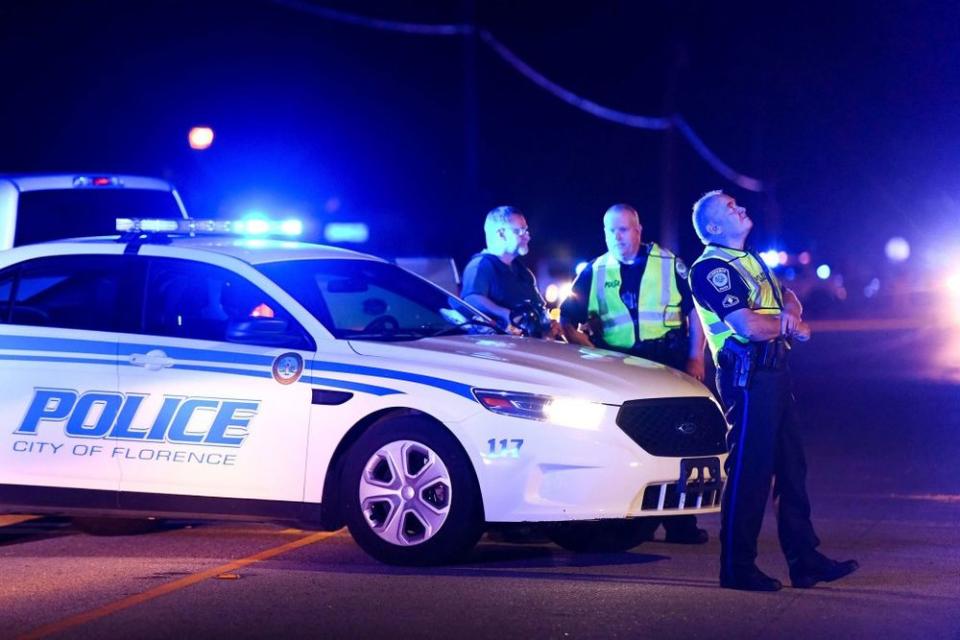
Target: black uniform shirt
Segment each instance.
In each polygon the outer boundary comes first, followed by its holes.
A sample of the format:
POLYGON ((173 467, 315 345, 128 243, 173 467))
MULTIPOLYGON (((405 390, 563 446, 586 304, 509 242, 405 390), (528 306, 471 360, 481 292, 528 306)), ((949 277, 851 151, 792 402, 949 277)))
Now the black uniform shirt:
MULTIPOLYGON (((749 290, 747 284, 736 270, 725 260, 721 258, 709 258, 695 264, 690 273, 690 282, 693 294, 700 304, 713 312, 722 320, 731 312, 748 307, 748 300, 749 290)), ((756 260, 761 261, 760 256, 750 253, 756 260)))
MULTIPOLYGON (((636 336, 640 334, 637 326, 639 289, 651 246, 643 244, 633 264, 620 264, 621 281, 620 296, 631 315, 634 322, 636 336)), ((561 306, 561 319, 565 322, 575 325, 586 322, 588 318, 589 299, 593 281, 593 263, 591 262, 578 276, 573 285, 572 293, 561 306)), ((677 257, 674 276, 681 296, 681 311, 684 316, 688 316, 693 306, 692 297, 686 278, 687 270, 685 264, 677 257)))
POLYGON ((493 254, 480 253, 473 256, 464 269, 461 297, 465 298, 472 294, 484 295, 498 305, 510 309, 527 301, 541 305, 542 299, 537 288, 535 276, 519 259, 514 259, 509 266, 493 254))

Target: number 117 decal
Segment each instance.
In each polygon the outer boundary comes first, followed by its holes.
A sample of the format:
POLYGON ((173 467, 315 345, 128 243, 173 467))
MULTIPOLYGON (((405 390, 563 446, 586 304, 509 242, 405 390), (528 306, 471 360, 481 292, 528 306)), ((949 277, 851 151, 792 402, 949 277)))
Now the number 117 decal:
POLYGON ((521 439, 489 439, 487 443, 489 447, 485 457, 490 458, 505 458, 510 457, 515 458, 519 458, 520 450, 525 440, 521 439))

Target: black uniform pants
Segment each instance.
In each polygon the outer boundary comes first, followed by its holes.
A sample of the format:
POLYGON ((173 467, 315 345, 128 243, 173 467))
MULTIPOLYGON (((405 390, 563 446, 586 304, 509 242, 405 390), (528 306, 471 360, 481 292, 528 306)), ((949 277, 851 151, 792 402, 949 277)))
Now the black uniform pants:
POLYGON ((727 482, 721 504, 721 575, 734 576, 753 567, 757 554, 757 542, 772 480, 780 546, 790 566, 804 558, 820 544, 810 520, 810 505, 806 489, 806 464, 796 416, 789 369, 785 366, 775 370, 759 369, 754 371, 747 389, 734 386, 734 366, 721 360, 717 373, 717 384, 731 429, 727 435, 728 455, 726 463, 727 482))

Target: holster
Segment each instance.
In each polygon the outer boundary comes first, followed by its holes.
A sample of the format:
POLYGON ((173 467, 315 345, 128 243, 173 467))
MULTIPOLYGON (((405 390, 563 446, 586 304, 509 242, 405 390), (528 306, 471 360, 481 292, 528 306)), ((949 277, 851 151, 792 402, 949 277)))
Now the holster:
POLYGON ((749 386, 752 375, 757 369, 772 370, 778 370, 786 367, 787 359, 791 346, 788 340, 784 338, 779 338, 763 343, 742 343, 730 336, 725 342, 718 356, 718 360, 721 366, 733 368, 734 375, 734 385, 740 388, 745 388, 749 386))
POLYGON ((744 388, 748 387, 757 363, 757 351, 753 343, 742 343, 730 336, 725 342, 718 356, 719 363, 725 368, 731 368, 733 372, 733 384, 739 388, 744 388))

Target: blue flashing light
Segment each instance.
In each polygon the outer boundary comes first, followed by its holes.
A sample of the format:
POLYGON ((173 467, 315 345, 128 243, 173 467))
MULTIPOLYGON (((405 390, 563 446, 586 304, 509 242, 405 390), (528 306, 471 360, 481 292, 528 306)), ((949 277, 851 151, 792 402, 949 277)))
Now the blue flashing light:
POLYGON ((761 258, 768 267, 772 268, 778 266, 780 263, 780 256, 779 252, 775 249, 770 249, 759 254, 761 258))
POLYGON ((369 237, 369 231, 368 226, 364 223, 328 223, 324 228, 324 237, 327 242, 334 243, 363 243, 367 241, 369 237))
POLYGON ((583 261, 581 262, 580 262, 576 265, 575 270, 576 275, 578 275, 585 269, 589 266, 588 262, 583 261))
POLYGON ((831 269, 829 265, 825 264, 822 264, 817 267, 816 272, 819 279, 825 280, 829 278, 831 274, 831 269))
POLYGON ((303 224, 301 220, 295 219, 289 219, 281 222, 279 226, 280 233, 283 235, 292 236, 297 236, 303 234, 303 224))
POLYGON ((245 226, 245 233, 252 235, 264 235, 270 232, 270 221, 259 218, 254 218, 252 219, 247 219, 245 226))

